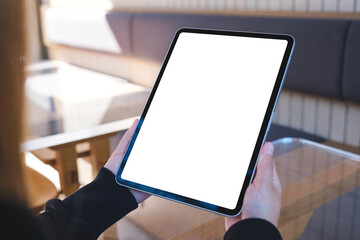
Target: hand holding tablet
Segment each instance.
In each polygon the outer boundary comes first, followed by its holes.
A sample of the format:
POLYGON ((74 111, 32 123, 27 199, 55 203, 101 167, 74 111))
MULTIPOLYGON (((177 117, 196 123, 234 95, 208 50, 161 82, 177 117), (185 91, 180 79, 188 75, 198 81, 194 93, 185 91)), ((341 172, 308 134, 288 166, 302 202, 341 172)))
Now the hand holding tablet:
POLYGON ((244 198, 242 213, 236 217, 225 217, 225 226, 227 231, 232 225, 241 220, 256 218, 264 219, 270 222, 275 226, 277 226, 279 220, 281 207, 281 193, 282 189, 273 158, 273 145, 270 143, 265 143, 262 148, 259 157, 256 173, 254 180, 247 189, 244 198))
POLYGON ((289 36, 285 35, 182 29, 175 36, 156 82, 125 155, 116 177, 119 184, 224 215, 233 216, 240 213, 245 191, 253 175, 259 152, 267 132, 294 44, 293 39, 289 36))
MULTIPOLYGON (((122 163, 125 153, 126 150, 132 138, 138 123, 138 119, 134 120, 134 121, 132 125, 126 132, 122 138, 120 142, 106 163, 104 167, 110 170, 115 175, 116 175, 121 163, 122 163)), ((138 191, 133 189, 128 190, 132 193, 138 204, 142 202, 147 199, 150 195, 150 194, 143 192, 138 191)))

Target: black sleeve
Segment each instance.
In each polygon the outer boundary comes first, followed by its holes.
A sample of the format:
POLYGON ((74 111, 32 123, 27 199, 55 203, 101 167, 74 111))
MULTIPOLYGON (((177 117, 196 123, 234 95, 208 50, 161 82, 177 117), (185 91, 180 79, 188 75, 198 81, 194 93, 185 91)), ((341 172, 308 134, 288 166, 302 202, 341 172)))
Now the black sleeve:
POLYGON ((230 228, 226 233, 223 240, 233 240, 237 239, 252 240, 259 240, 263 239, 270 240, 281 240, 282 238, 277 228, 271 223, 265 220, 261 219, 254 218, 252 219, 246 219, 238 222, 232 226, 230 228))
POLYGON ((101 168, 96 178, 89 184, 83 187, 62 201, 58 199, 54 199, 47 202, 45 206, 45 211, 38 216, 42 229, 49 239, 97 239, 102 232, 130 212, 138 207, 138 205, 135 199, 128 189, 117 184, 113 173, 105 168, 101 168))

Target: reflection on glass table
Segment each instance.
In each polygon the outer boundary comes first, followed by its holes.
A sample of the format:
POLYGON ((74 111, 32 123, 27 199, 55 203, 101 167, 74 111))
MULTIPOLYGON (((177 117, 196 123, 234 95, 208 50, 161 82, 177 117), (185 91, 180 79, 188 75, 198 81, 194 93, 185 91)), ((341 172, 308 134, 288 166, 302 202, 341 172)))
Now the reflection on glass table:
MULTIPOLYGON (((281 215, 278 227, 284 239, 360 239, 360 214, 360 156, 355 154, 321 144, 302 139, 290 138, 283 138, 273 142, 275 149, 274 155, 277 168, 283 189, 281 215)), ((222 239, 225 232, 224 223, 224 217, 155 197, 151 197, 137 210, 126 217, 158 239, 222 239)))
POLYGON ((150 93, 150 89, 130 82, 124 79, 93 71, 62 62, 58 61, 46 61, 34 64, 27 67, 27 78, 25 83, 26 97, 27 140, 34 139, 66 132, 72 132, 90 128, 96 126, 140 115, 150 93))

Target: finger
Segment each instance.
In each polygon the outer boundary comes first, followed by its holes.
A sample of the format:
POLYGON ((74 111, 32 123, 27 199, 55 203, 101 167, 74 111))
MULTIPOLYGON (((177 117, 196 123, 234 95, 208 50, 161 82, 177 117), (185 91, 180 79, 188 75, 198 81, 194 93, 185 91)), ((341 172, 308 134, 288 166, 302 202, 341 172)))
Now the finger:
POLYGON ((115 150, 107 162, 106 161, 105 167, 107 168, 115 174, 116 174, 119 168, 125 154, 125 152, 134 133, 138 122, 137 118, 133 123, 130 129, 126 132, 115 150))
POLYGON ((135 119, 131 127, 127 130, 122 139, 121 142, 125 143, 124 144, 120 144, 121 146, 121 150, 125 151, 128 145, 132 138, 132 136, 133 136, 136 129, 137 125, 139 121, 138 119, 135 119))
POLYGON ((279 181, 279 179, 276 166, 275 161, 273 161, 273 180, 275 181, 279 181))
POLYGON ((282 188, 281 183, 278 175, 276 165, 274 160, 273 162, 273 183, 278 192, 280 192, 281 194, 282 188))
POLYGON ((118 154, 124 154, 124 153, 128 146, 136 129, 137 125, 139 121, 138 119, 135 119, 132 125, 125 133, 117 147, 115 151, 117 155, 118 154))
POLYGON ((260 154, 257 166, 257 171, 256 176, 254 180, 254 184, 260 186, 268 186, 268 184, 272 183, 273 173, 274 164, 272 154, 273 156, 273 145, 270 143, 265 143, 262 148, 260 154))

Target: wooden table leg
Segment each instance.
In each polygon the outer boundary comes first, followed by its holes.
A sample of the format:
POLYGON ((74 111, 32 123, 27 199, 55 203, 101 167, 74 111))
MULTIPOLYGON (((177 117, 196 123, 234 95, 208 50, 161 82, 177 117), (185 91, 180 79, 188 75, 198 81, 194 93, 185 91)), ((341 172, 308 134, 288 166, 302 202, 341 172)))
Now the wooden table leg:
POLYGON ((109 159, 110 155, 110 148, 109 139, 107 138, 99 138, 92 141, 90 141, 90 155, 93 172, 93 177, 95 178, 99 170, 106 162, 109 159))
POLYGON ((58 172, 59 170, 60 182, 61 188, 63 193, 67 196, 76 191, 79 187, 78 175, 77 166, 77 161, 76 163, 77 155, 75 145, 67 145, 69 146, 64 146, 60 148, 53 149, 56 153, 56 165, 58 172))

